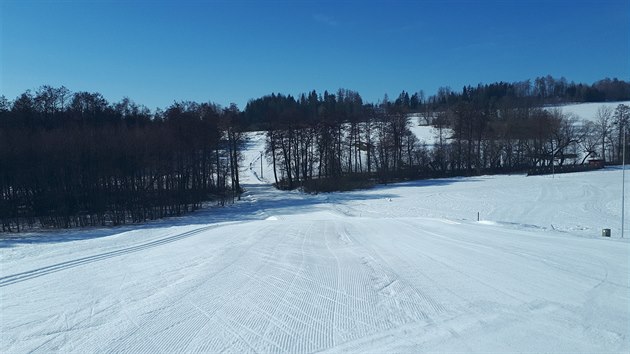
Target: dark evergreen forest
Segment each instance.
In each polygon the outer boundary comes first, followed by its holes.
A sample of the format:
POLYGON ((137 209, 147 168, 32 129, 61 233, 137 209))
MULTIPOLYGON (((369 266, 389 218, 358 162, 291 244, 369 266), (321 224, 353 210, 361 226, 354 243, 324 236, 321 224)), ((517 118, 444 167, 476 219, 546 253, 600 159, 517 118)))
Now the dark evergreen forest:
POLYGON ((597 102, 630 100, 630 84, 616 79, 605 79, 591 85, 570 83, 547 76, 530 81, 468 86, 457 92, 441 87, 435 95, 402 92, 394 99, 384 98, 376 103, 365 103, 357 91, 341 89, 334 93, 313 91, 296 96, 274 94, 251 100, 242 112, 234 105, 224 108, 212 103, 177 102, 163 110, 151 111, 127 98, 111 104, 100 93, 78 92, 46 86, 22 94, 12 101, 0 95, 0 219, 2 231, 21 231, 25 229, 120 225, 177 215, 200 208, 205 201, 221 204, 234 201, 240 194, 241 151, 247 131, 266 131, 266 156, 274 171, 273 179, 278 188, 301 188, 309 192, 343 190, 407 179, 522 171, 535 167, 584 165, 590 157, 618 164, 623 151, 622 136, 628 129, 630 106, 618 105, 616 109, 600 109, 590 122, 582 122, 548 106, 572 102, 597 102), (419 140, 409 129, 416 124, 435 126, 436 144, 429 145, 419 140))

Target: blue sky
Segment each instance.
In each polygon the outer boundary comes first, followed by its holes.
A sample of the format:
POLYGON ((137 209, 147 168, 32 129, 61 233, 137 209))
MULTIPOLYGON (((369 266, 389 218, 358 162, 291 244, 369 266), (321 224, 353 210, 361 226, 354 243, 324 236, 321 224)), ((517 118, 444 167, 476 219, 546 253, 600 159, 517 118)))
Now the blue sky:
POLYGON ((101 92, 112 103, 126 96, 151 108, 165 108, 176 100, 212 101, 224 105, 234 102, 243 108, 248 100, 275 92, 295 95, 315 89, 334 91, 341 88, 358 90, 366 101, 376 102, 386 93, 395 98, 402 90, 413 92, 423 90, 430 96, 442 85, 460 90, 463 85, 504 81, 519 81, 549 74, 578 82, 590 83, 606 77, 630 80, 630 0, 620 0, 424 1, 158 1, 56 1, 2 0, 0 5, 1 41, 0 93, 11 99, 28 89, 35 89, 42 85, 65 86, 73 91, 101 92))

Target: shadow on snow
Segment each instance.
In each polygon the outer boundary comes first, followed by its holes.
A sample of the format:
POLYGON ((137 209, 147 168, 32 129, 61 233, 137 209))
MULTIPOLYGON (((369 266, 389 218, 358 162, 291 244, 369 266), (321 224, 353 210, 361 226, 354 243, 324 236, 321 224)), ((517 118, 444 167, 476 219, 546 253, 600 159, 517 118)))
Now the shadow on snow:
POLYGON ((58 230, 47 230, 18 234, 0 234, 0 248, 8 248, 22 244, 55 243, 76 241, 111 236, 131 231, 157 229, 176 226, 199 225, 208 225, 227 222, 245 222, 263 220, 276 215, 289 216, 317 211, 316 205, 327 204, 342 204, 347 202, 354 201, 397 197, 397 195, 384 193, 347 192, 312 195, 294 191, 280 191, 275 189, 270 185, 244 184, 245 191, 240 200, 233 204, 222 206, 208 204, 203 208, 179 217, 170 217, 138 224, 129 224, 111 227, 58 230))

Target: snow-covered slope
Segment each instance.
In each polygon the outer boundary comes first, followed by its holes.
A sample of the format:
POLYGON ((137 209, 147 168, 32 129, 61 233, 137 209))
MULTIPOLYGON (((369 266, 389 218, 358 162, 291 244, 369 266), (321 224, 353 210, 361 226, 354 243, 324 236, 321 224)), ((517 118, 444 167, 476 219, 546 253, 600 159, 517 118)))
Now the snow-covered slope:
POLYGON ((592 121, 596 121, 597 117, 596 115, 599 107, 603 106, 610 107, 613 111, 620 104, 622 104, 630 106, 630 101, 623 101, 621 102, 615 102, 593 103, 585 103, 564 105, 559 107, 563 112, 563 113, 575 115, 578 119, 580 119, 592 121))
MULTIPOLYGON (((431 127, 433 126, 418 125, 413 121, 410 129, 417 137, 421 143, 425 143, 430 146, 434 145, 437 139, 438 135, 438 129, 431 127)), ((443 138, 450 137, 451 133, 450 130, 443 130, 443 138)))
POLYGON ((630 320, 629 243, 619 238, 621 170, 614 169, 549 177, 493 176, 413 182, 379 187, 368 191, 314 195, 276 191, 265 181, 272 173, 263 162, 263 179, 259 176, 262 135, 253 136, 246 155, 245 185, 248 190, 240 203, 223 209, 209 208, 185 217, 116 229, 69 231, 5 238, 0 241, 0 351, 8 353, 33 352, 290 352, 628 352, 630 320), (602 227, 613 229, 613 238, 599 238, 602 227), (480 211, 482 222, 475 221, 480 211))

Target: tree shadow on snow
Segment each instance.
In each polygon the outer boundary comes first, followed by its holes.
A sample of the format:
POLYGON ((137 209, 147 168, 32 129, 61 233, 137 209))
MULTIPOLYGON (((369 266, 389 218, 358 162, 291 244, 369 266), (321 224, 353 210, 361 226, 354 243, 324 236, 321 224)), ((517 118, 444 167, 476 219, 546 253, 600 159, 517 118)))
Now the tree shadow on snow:
POLYGON ((149 231, 172 227, 198 225, 203 226, 228 222, 244 222, 264 220, 278 215, 283 217, 319 211, 317 205, 330 204, 343 204, 347 202, 396 198, 395 194, 356 191, 350 192, 327 193, 314 195, 301 193, 296 191, 279 191, 268 185, 243 185, 246 191, 242 196, 240 201, 223 206, 219 206, 210 203, 203 208, 179 217, 172 217, 135 224, 129 224, 111 227, 102 227, 60 230, 40 230, 33 232, 10 234, 0 234, 0 248, 10 248, 18 245, 31 244, 68 242, 112 236, 132 231, 144 230, 149 231))
POLYGON ((446 186, 458 183, 483 182, 483 179, 478 177, 453 177, 449 178, 441 178, 418 180, 408 181, 396 183, 380 185, 376 185, 375 189, 380 189, 420 187, 439 186, 446 186))

